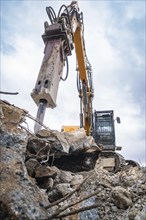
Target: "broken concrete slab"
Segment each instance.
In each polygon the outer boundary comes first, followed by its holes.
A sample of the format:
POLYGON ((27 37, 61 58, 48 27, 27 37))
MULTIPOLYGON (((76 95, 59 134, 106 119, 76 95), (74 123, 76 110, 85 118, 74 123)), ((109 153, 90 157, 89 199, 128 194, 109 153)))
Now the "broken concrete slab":
POLYGON ((41 165, 39 166, 35 169, 35 178, 37 178, 50 177, 55 178, 55 177, 57 174, 56 170, 55 170, 51 167, 43 165, 44 166, 41 165))
POLYGON ((25 117, 28 112, 25 110, 10 104, 8 102, 0 100, 0 125, 3 130, 10 131, 16 132, 18 128, 17 126, 21 124, 21 123, 25 121, 25 117))
POLYGON ((84 130, 82 129, 77 130, 79 131, 67 133, 65 132, 52 131, 44 129, 37 133, 37 137, 31 137, 28 139, 26 157, 26 161, 30 158, 37 158, 38 160, 41 164, 46 163, 50 166, 54 165, 58 167, 59 165, 60 169, 61 169, 75 172, 76 171, 89 170, 94 168, 97 158, 98 158, 101 151, 100 147, 94 142, 93 137, 87 137, 84 130), (68 164, 69 164, 68 168, 66 165, 66 169, 64 168, 64 164, 68 164), (61 162, 64 161, 64 163, 61 162))

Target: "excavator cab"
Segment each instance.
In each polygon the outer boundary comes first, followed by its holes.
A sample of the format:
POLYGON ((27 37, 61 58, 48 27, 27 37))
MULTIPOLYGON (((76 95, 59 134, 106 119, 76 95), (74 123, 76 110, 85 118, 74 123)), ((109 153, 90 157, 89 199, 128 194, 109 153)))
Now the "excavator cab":
POLYGON ((120 123, 120 118, 118 117, 117 116, 115 120, 114 117, 114 110, 98 111, 95 110, 93 116, 93 136, 96 143, 102 145, 103 150, 100 156, 100 158, 98 162, 99 166, 101 166, 110 171, 116 170, 120 165, 125 162, 124 158, 119 154, 115 152, 117 150, 119 151, 123 148, 120 146, 116 146, 115 135, 115 121, 116 119, 117 123, 120 123))
MULTIPOLYGON (((105 150, 115 151, 116 150, 115 135, 115 125, 114 114, 113 110, 100 111, 96 111, 95 109, 93 119, 93 136, 97 144, 102 144, 105 150)), ((120 123, 120 119, 121 118, 117 117, 117 123, 120 123)))

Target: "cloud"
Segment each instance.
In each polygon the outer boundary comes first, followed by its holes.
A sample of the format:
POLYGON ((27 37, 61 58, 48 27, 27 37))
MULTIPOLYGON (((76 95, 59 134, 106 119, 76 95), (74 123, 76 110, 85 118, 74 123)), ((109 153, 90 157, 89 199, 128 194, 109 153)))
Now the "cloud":
MULTIPOLYGON (((137 160, 141 160, 144 164, 145 160, 144 154, 145 148, 145 126, 144 122, 145 118, 145 27, 145 2, 141 1, 82 1, 78 1, 80 8, 84 15, 84 30, 86 50, 88 58, 92 66, 95 92, 94 105, 94 109, 100 110, 111 109, 115 110, 115 117, 120 116, 122 121, 121 125, 116 125, 116 137, 117 145, 122 145, 123 149, 121 153, 127 158, 137 160)), ((34 87, 43 57, 44 44, 41 38, 44 30, 43 24, 48 18, 44 7, 51 5, 57 12, 62 4, 70 4, 70 1, 2 1, 1 6, 1 90, 8 91, 18 91, 20 95, 11 97, 3 95, 2 98, 7 100, 12 103, 28 110, 34 117, 36 114, 37 107, 30 96, 31 91, 34 87)), ((57 100, 57 107, 54 109, 48 109, 45 116, 45 123, 51 128, 60 130, 62 125, 79 124, 79 100, 76 85, 76 63, 75 52, 69 59, 69 76, 66 82, 60 82, 57 100)), ((30 128, 33 129, 33 123, 29 121, 30 128)))

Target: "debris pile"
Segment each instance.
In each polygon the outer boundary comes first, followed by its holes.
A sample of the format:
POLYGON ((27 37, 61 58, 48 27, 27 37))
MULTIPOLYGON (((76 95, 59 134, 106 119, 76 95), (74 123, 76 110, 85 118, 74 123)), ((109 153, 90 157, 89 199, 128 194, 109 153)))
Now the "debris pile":
POLYGON ((146 209, 146 185, 145 170, 140 167, 127 164, 120 169, 122 170, 115 172, 110 172, 99 166, 98 159, 102 150, 94 141, 92 137, 87 137, 82 129, 76 132, 69 133, 54 131, 48 129, 44 129, 38 132, 37 135, 30 133, 21 124, 27 116, 28 112, 3 101, 0 101, 0 153, 1 157, 0 192, 0 218, 5 220, 8 219, 39 219, 88 220, 144 220, 146 209))

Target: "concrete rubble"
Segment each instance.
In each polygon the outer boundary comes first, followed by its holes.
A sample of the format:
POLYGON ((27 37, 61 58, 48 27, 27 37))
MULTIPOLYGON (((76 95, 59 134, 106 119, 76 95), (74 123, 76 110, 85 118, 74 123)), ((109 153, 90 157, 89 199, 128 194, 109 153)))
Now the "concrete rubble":
POLYGON ((144 168, 132 165, 126 165, 116 172, 110 172, 99 165, 98 159, 102 150, 100 146, 97 146, 92 137, 87 137, 82 129, 78 131, 70 133, 61 132, 47 129, 43 129, 35 135, 30 132, 22 126, 28 114, 26 110, 21 109, 4 101, 0 101, 0 156, 1 160, 0 173, 0 219, 6 220, 11 219, 16 219, 20 220, 27 219, 33 220, 50 219, 75 220, 142 220, 146 219, 146 172, 144 168))

